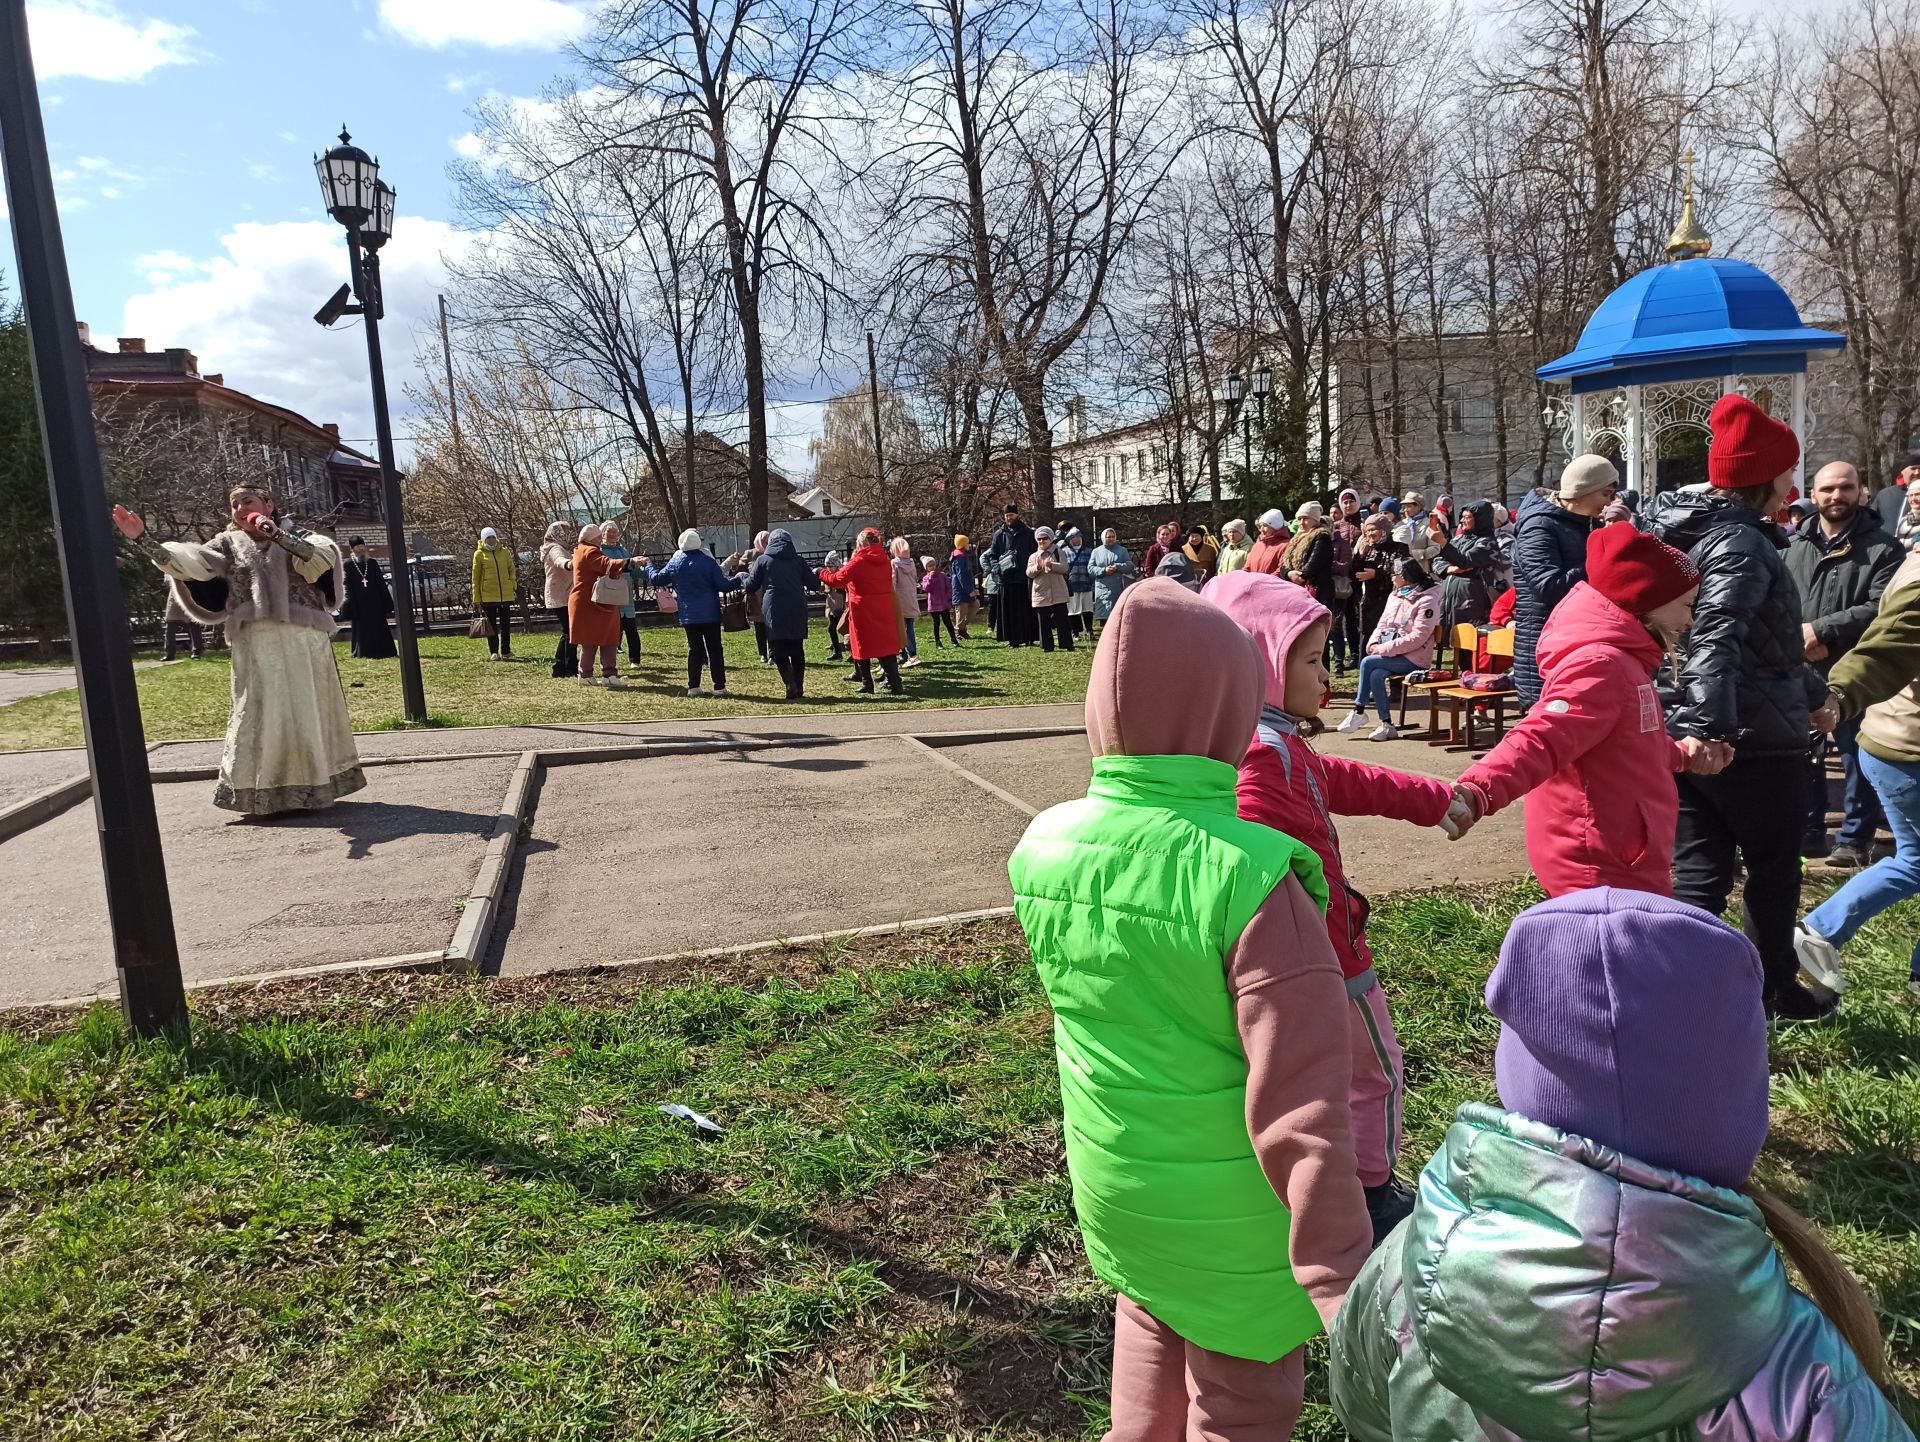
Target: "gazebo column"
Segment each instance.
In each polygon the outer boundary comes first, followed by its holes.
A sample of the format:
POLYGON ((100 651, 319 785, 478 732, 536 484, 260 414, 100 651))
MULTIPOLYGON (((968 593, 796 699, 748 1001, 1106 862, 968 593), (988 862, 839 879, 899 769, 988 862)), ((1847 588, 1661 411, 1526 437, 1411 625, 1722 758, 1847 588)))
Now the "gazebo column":
POLYGON ((1807 377, 1804 371, 1793 374, 1791 386, 1791 424, 1795 434, 1800 441, 1800 453, 1794 469, 1794 485, 1804 496, 1805 488, 1807 421, 1807 377))
POLYGON ((1626 403, 1624 458, 1626 463, 1625 488, 1643 494, 1644 456, 1644 422, 1642 404, 1642 389, 1638 384, 1625 387, 1626 403))

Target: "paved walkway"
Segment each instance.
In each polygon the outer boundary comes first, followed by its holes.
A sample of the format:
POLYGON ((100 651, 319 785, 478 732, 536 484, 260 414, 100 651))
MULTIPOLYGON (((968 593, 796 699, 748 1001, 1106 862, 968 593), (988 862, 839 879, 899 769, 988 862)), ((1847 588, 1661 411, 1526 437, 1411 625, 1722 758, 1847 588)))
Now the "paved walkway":
MULTIPOLYGON (((78 683, 73 667, 50 666, 25 668, 0 668, 0 706, 28 698, 75 687, 78 683)), ((135 662, 136 671, 165 663, 152 661, 135 662)))
MULTIPOLYGON (((1006 858, 1032 811, 1084 793, 1090 767, 1078 705, 388 733, 360 737, 364 756, 408 756, 414 763, 369 767, 369 789, 313 816, 242 825, 212 807, 210 781, 161 782, 156 790, 184 964, 191 982, 445 948, 486 851, 519 752, 660 743, 657 751, 547 767, 508 877, 485 967, 509 974, 609 963, 1007 905, 1006 858)), ((20 1005, 112 990, 113 976, 91 806, 82 804, 0 844, 0 913, 15 917, 0 1005, 20 1005)), ((1525 869, 1518 808, 1481 826, 1463 842, 1374 817, 1342 820, 1343 847, 1356 885, 1372 892, 1509 879, 1525 869)), ((1468 758, 1410 742, 1380 744, 1328 734, 1323 749, 1447 778, 1468 758)), ((13 788, 84 772, 83 754, 59 750, 0 757, 0 806, 13 788)), ((217 762, 213 742, 156 747, 158 772, 217 762)))

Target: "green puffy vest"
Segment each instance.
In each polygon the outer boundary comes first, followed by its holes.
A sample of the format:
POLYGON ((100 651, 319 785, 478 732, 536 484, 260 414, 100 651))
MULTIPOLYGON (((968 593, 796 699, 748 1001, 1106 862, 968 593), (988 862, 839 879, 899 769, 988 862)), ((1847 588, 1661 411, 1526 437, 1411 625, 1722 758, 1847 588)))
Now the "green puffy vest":
POLYGON ((1235 815, 1235 767, 1190 755, 1096 757, 1088 795, 1035 817, 1008 863, 1016 910, 1053 1008, 1068 1165, 1086 1250, 1094 1272, 1196 1346, 1264 1363, 1289 1353, 1320 1329, 1320 1318, 1290 1270, 1289 1215, 1255 1158, 1246 1120, 1247 1063, 1225 977, 1224 957, 1274 888, 1290 871, 1324 910, 1327 894, 1320 863, 1305 845, 1235 815))

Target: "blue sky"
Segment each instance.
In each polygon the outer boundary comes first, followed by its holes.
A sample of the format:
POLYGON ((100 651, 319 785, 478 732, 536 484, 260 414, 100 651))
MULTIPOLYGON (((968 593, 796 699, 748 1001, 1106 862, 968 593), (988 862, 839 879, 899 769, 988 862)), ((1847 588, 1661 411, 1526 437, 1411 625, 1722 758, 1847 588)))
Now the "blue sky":
POLYGON ((399 192, 399 219, 388 255, 388 365, 397 382, 411 377, 415 344, 430 337, 435 293, 443 287, 442 253, 458 245, 446 172, 468 127, 466 112, 485 93, 537 96, 567 69, 564 43, 585 29, 590 5, 577 0, 29 0, 28 9, 77 313, 106 347, 119 335, 140 335, 154 348, 184 344, 232 384, 342 426, 348 437, 370 436, 363 341, 353 321, 325 332, 309 316, 346 275, 343 235, 322 211, 311 160, 346 123, 399 192))

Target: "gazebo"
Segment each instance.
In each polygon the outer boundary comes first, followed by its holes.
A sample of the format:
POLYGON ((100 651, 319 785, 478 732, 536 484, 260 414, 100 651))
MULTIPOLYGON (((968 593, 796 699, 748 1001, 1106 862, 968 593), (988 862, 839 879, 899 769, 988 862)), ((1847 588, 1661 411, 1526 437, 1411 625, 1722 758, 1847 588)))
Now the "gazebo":
POLYGON ((1811 353, 1844 348, 1844 335, 1805 326, 1788 294, 1772 277, 1748 262, 1710 255, 1711 238, 1694 218, 1690 152, 1683 216, 1666 246, 1670 262, 1635 275, 1605 298, 1591 316, 1574 350, 1538 369, 1541 380, 1570 383, 1570 395, 1553 397, 1546 412, 1548 432, 1561 428, 1568 454, 1609 453, 1621 464, 1627 488, 1639 491, 1669 489, 1694 477, 1663 475, 1661 463, 1704 454, 1710 409, 1724 393, 1741 393, 1791 424, 1803 443, 1799 483, 1812 421, 1807 402, 1807 362, 1811 353))

